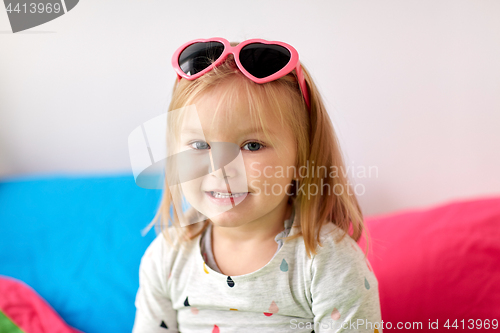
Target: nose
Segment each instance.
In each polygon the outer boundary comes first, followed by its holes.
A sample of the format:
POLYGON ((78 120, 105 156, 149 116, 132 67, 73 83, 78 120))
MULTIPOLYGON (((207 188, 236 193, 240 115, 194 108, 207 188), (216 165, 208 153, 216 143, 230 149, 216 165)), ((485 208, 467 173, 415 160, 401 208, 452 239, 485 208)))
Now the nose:
POLYGON ((210 174, 214 177, 220 179, 226 179, 233 178, 234 176, 234 172, 232 172, 232 168, 226 166, 219 169, 210 174))
POLYGON ((213 176, 219 178, 234 178, 238 173, 236 163, 233 163, 239 154, 240 151, 238 146, 236 144, 229 142, 213 142, 209 145, 211 145, 210 155, 212 171, 213 171, 213 176))

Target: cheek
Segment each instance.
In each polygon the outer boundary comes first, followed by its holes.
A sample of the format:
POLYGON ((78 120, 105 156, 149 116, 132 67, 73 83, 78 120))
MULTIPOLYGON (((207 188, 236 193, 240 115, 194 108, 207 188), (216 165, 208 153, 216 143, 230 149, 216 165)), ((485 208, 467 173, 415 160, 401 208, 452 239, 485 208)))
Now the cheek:
POLYGON ((245 166, 247 179, 250 183, 253 180, 260 180, 265 178, 264 171, 266 170, 264 170, 267 165, 261 161, 256 159, 251 159, 253 160, 246 160, 245 162, 245 166))
POLYGON ((261 184, 265 181, 269 184, 273 184, 277 183, 282 184, 286 184, 290 182, 294 175, 293 161, 289 162, 287 158, 280 159, 275 156, 264 158, 254 158, 245 160, 245 164, 247 180, 250 184, 253 180, 255 184, 261 184))

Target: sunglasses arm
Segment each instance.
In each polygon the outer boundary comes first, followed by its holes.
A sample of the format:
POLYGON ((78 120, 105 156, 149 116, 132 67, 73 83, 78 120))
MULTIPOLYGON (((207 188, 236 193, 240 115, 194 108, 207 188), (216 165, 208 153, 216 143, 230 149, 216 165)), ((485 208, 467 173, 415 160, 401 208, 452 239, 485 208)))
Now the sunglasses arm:
POLYGON ((304 78, 303 75, 301 67, 300 62, 298 62, 296 68, 297 80, 298 78, 299 85, 305 100, 307 106, 310 111, 310 98, 308 92, 306 83, 304 78))

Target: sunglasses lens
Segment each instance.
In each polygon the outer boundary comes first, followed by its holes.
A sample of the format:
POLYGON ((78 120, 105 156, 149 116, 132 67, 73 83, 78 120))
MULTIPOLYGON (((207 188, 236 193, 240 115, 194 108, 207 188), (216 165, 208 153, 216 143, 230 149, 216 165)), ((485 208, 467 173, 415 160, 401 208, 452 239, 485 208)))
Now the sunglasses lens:
POLYGON ((179 57, 179 65, 183 72, 188 75, 193 75, 207 68, 215 61, 220 57, 224 50, 224 44, 217 42, 200 42, 191 45, 184 49, 181 53, 179 57))
POLYGON ((244 68, 251 74, 257 78, 264 78, 276 73, 285 67, 291 59, 291 53, 284 47, 277 45, 258 43, 255 43, 244 46, 240 51, 240 61, 244 68))

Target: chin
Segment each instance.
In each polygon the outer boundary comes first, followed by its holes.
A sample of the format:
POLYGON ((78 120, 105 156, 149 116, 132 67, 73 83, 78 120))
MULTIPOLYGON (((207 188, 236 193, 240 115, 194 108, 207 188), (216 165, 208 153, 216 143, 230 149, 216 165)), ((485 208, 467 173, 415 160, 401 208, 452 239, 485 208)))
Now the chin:
POLYGON ((216 225, 222 227, 235 227, 240 225, 244 223, 243 216, 245 217, 245 220, 248 219, 248 214, 237 213, 232 210, 231 210, 219 214, 209 219, 216 225))

